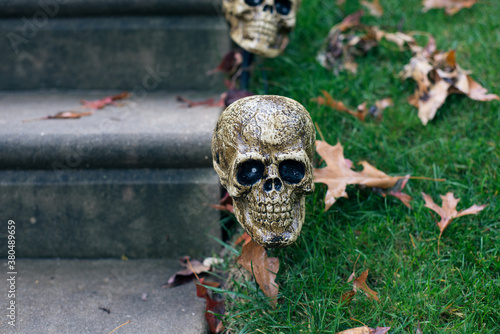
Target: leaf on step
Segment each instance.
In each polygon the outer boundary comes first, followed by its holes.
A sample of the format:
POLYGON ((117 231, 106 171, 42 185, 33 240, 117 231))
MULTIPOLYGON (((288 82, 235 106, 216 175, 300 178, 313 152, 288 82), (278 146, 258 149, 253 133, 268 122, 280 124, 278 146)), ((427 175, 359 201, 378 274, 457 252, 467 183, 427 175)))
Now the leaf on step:
POLYGON ((243 247, 241 254, 238 258, 237 263, 243 266, 245 269, 254 274, 256 280, 259 286, 266 296, 271 298, 271 304, 275 307, 277 304, 278 286, 275 282, 276 275, 279 270, 279 259, 275 257, 267 258, 266 249, 252 240, 243 247))
POLYGON ((437 223, 439 228, 440 232, 438 240, 440 239, 444 231, 452 221, 456 218, 467 215, 476 214, 483 210, 487 205, 474 205, 464 210, 457 212, 456 208, 458 203, 461 199, 455 198, 453 192, 449 192, 445 195, 440 195, 442 201, 442 205, 441 207, 436 204, 428 194, 422 193, 422 195, 425 201, 425 207, 429 208, 435 212, 441 217, 441 221, 437 223))
POLYGON ((231 212, 229 213, 233 213, 234 209, 233 207, 233 203, 232 199, 227 192, 226 193, 222 199, 221 199, 219 204, 209 204, 209 206, 217 210, 231 212))
POLYGON ((233 49, 226 53, 218 66, 212 70, 208 71, 206 75, 211 75, 215 73, 220 72, 230 77, 234 76, 240 67, 243 62, 243 57, 241 49, 233 49))
POLYGON ((353 282, 354 291, 357 292, 358 290, 362 290, 366 295, 369 299, 373 299, 377 301, 378 302, 379 300, 378 293, 374 291, 367 285, 366 280, 368 276, 368 271, 370 270, 366 269, 358 278, 355 278, 353 282))
POLYGON ((93 111, 83 112, 63 111, 53 115, 46 116, 46 119, 78 119, 85 116, 89 116, 95 113, 93 111))
POLYGON ((94 110, 101 109, 109 105, 116 105, 116 101, 123 100, 128 98, 132 95, 128 92, 124 92, 111 96, 106 97, 99 100, 91 101, 82 100, 80 101, 83 107, 85 108, 94 110))
POLYGON ((459 11, 464 8, 470 8, 479 1, 477 0, 423 0, 423 4, 424 8, 421 10, 426 13, 430 9, 436 8, 440 8, 445 9, 446 15, 453 15, 459 11))
POLYGON ((367 326, 362 326, 364 327, 359 327, 346 330, 345 330, 341 332, 337 332, 336 334, 384 334, 388 332, 390 328, 391 327, 378 327, 374 329, 367 326))
POLYGON ((325 160, 327 166, 319 169, 314 168, 314 181, 317 183, 323 183, 327 185, 328 189, 325 198, 325 211, 327 211, 335 202, 338 197, 348 197, 345 190, 348 184, 355 184, 371 188, 389 189, 394 187, 400 179, 406 178, 408 176, 390 176, 377 169, 365 161, 359 162, 363 167, 362 172, 357 172, 351 169, 353 163, 344 157, 343 148, 339 142, 334 147, 323 141, 316 141, 316 150, 321 157, 325 160))
POLYGON ((192 260, 187 256, 186 256, 179 259, 181 266, 186 268, 177 272, 168 279, 167 283, 162 286, 162 288, 170 288, 188 283, 192 281, 197 275, 211 270, 211 266, 206 266, 201 262, 197 260, 192 260))
POLYGON ((225 309, 225 305, 223 300, 219 301, 214 300, 210 295, 207 288, 203 285, 214 287, 218 287, 220 283, 214 282, 205 282, 203 277, 201 278, 198 283, 196 283, 197 296, 201 298, 205 298, 206 304, 205 317, 209 325, 210 333, 215 334, 222 333, 224 329, 224 326, 222 322, 216 315, 224 315, 225 309))

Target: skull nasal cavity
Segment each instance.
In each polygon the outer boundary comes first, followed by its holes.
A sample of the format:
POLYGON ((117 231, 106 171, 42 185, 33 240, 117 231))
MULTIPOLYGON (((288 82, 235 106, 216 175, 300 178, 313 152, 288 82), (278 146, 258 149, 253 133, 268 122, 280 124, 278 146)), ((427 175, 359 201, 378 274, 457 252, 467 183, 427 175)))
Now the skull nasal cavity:
POLYGON ((273 6, 269 5, 265 5, 263 9, 264 12, 268 10, 269 10, 269 11, 272 15, 273 11, 273 6))
POLYGON ((282 187, 282 182, 277 178, 273 178, 275 179, 270 179, 266 180, 263 186, 263 187, 266 192, 271 192, 269 191, 273 190, 273 184, 276 191, 280 191, 282 187))

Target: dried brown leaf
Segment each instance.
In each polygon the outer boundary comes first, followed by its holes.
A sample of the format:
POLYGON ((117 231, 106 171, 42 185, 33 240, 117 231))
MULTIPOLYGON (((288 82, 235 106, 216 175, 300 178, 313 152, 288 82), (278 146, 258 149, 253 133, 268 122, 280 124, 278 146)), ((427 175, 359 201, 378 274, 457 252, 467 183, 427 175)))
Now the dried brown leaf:
POLYGON ((455 198, 453 192, 449 192, 445 195, 440 195, 442 201, 442 205, 441 207, 435 203, 429 195, 422 193, 422 195, 425 201, 425 207, 426 207, 434 211, 441 217, 441 221, 437 223, 440 230, 440 237, 449 224, 451 223, 453 219, 460 217, 465 215, 476 214, 483 210, 487 205, 474 205, 467 209, 457 212, 456 208, 458 203, 461 199, 455 198))
POLYGON ((359 289, 363 291, 369 299, 373 299, 377 301, 378 302, 379 300, 378 293, 374 291, 366 284, 366 280, 368 276, 368 272, 369 270, 367 269, 357 278, 353 281, 354 291, 356 291, 359 289))
POLYGON ((314 169, 315 182, 327 184, 328 188, 325 198, 325 211, 327 211, 335 202, 338 197, 348 197, 345 189, 348 184, 356 184, 372 188, 380 188, 385 189, 394 187, 399 180, 405 177, 399 176, 392 177, 377 169, 365 161, 359 162, 363 167, 362 172, 356 172, 351 169, 352 163, 344 157, 342 144, 338 143, 334 146, 322 141, 316 141, 316 149, 318 153, 325 161, 328 166, 318 169, 314 169))
POLYGON ((424 8, 421 10, 426 13, 429 9, 440 8, 445 9, 446 14, 453 15, 459 11, 464 8, 471 8, 475 4, 476 4, 478 0, 423 0, 423 4, 424 8))
POLYGON ((242 253, 238 258, 237 263, 243 266, 248 271, 253 273, 259 286, 266 296, 271 298, 271 304, 276 307, 277 304, 278 286, 275 282, 276 275, 279 270, 279 259, 275 257, 268 259, 265 248, 251 240, 250 242, 243 246, 242 253))
POLYGON ((384 12, 383 8, 380 3, 380 0, 373 0, 372 2, 364 0, 362 0, 361 3, 361 4, 367 8, 371 15, 376 17, 380 17, 382 16, 384 12))
POLYGON ((173 275, 168 279, 167 283, 162 286, 164 288, 169 288, 185 284, 192 281, 196 276, 204 272, 207 272, 211 270, 211 267, 203 265, 203 263, 197 260, 190 260, 190 258, 186 256, 179 259, 181 266, 185 267, 184 269, 180 270, 173 275))
POLYGON ((215 334, 222 333, 224 329, 224 326, 220 319, 215 314, 223 315, 225 311, 225 305, 223 300, 219 301, 214 300, 210 295, 207 288, 203 285, 215 287, 219 287, 219 283, 213 282, 204 282, 204 278, 200 278, 199 283, 196 283, 197 296, 201 298, 205 298, 206 304, 205 317, 209 326, 210 332, 211 334, 215 334))
POLYGON ((364 327, 359 327, 351 329, 336 333, 337 334, 384 334, 388 332, 390 328, 391 327, 378 327, 374 329, 367 326, 362 326, 364 327))

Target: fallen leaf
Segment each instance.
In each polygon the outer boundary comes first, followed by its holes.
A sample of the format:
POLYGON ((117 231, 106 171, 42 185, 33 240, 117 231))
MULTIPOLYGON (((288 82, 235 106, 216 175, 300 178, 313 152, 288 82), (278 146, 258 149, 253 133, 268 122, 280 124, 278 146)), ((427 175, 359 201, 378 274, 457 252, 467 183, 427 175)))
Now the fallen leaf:
POLYGON ((336 334, 384 334, 388 332, 390 328, 391 327, 378 327, 374 329, 367 326, 362 326, 364 327, 359 327, 346 330, 345 330, 341 332, 337 332, 336 334))
POLYGON ((249 243, 252 240, 250 236, 245 232, 235 241, 235 245, 238 245, 243 242, 243 245, 245 245, 249 243))
POLYGON ((94 110, 101 109, 107 106, 108 105, 115 105, 116 103, 115 101, 126 99, 130 97, 132 95, 128 92, 123 92, 118 94, 111 96, 106 97, 102 99, 94 101, 91 101, 81 100, 81 103, 84 108, 86 108, 94 110))
POLYGON ((209 204, 209 206, 217 210, 231 212, 229 213, 233 213, 234 209, 233 207, 233 203, 232 199, 227 192, 226 193, 222 199, 220 200, 220 204, 209 204))
POLYGON ((384 11, 383 8, 380 3, 380 0, 374 0, 371 2, 364 0, 362 0, 361 3, 364 6, 368 9, 371 15, 376 17, 380 17, 382 16, 384 11))
POLYGON ((243 266, 248 271, 253 273, 259 286, 266 296, 271 298, 271 304, 275 307, 277 304, 278 286, 275 282, 276 275, 279 270, 279 259, 275 257, 269 258, 267 256, 265 248, 256 243, 253 240, 243 246, 241 255, 238 258, 237 263, 243 266))
POLYGON ((341 301, 347 303, 348 306, 351 302, 356 293, 354 290, 349 290, 351 291, 344 292, 341 297, 341 301))
POLYGON ((316 141, 316 149, 318 153, 325 161, 328 166, 318 169, 314 168, 314 177, 316 183, 323 183, 327 185, 328 189, 325 198, 325 211, 327 211, 335 202, 338 197, 348 197, 345 189, 348 184, 356 184, 372 188, 377 188, 386 189, 394 187, 398 181, 407 176, 390 176, 377 169, 365 161, 359 162, 364 167, 360 173, 352 170, 352 162, 344 157, 342 144, 338 143, 334 146, 322 141, 316 141))
POLYGON ((390 195, 388 196, 393 196, 397 198, 406 206, 410 209, 413 209, 410 203, 413 199, 410 195, 402 192, 402 190, 406 185, 411 176, 408 175, 400 179, 399 179, 393 187, 385 189, 381 188, 372 188, 373 191, 379 194, 384 197, 390 195))
POLYGON ((225 305, 223 300, 219 301, 212 299, 208 292, 208 289, 204 285, 215 287, 219 287, 219 283, 215 282, 205 282, 204 278, 200 278, 199 283, 196 283, 197 296, 201 298, 205 298, 206 304, 205 317, 209 325, 210 333, 215 334, 222 333, 224 326, 222 322, 216 315, 223 315, 225 311, 225 305))
POLYGON ((440 196, 442 200, 442 205, 441 207, 436 204, 429 195, 422 192, 422 195, 425 201, 425 207, 429 208, 435 212, 441 217, 441 221, 437 223, 440 230, 440 233, 438 239, 438 244, 439 246, 439 241, 444 231, 452 221, 456 218, 467 215, 476 214, 483 210, 487 205, 474 205, 467 209, 457 212, 456 207, 460 199, 454 198, 454 194, 452 192, 448 192, 445 196, 441 195, 440 196))
POLYGON ((243 57, 241 49, 234 49, 226 53, 218 66, 212 70, 208 71, 206 75, 211 75, 218 72, 221 72, 230 77, 234 76, 240 67, 243 62, 243 57))
POLYGON ((418 116, 424 125, 434 118, 438 109, 442 106, 446 99, 450 94, 457 93, 463 94, 474 100, 483 101, 500 100, 499 96, 495 94, 488 94, 487 90, 471 78, 466 70, 462 69, 456 62, 456 55, 454 50, 443 52, 436 52, 429 54, 430 49, 425 48, 421 50, 410 59, 410 63, 405 65, 404 69, 400 74, 403 79, 411 78, 417 82, 417 87, 414 95, 410 97, 409 103, 418 108, 418 116))
POLYGON ((459 11, 464 8, 470 8, 477 3, 477 0, 423 0, 423 4, 424 8, 421 11, 426 12, 430 9, 437 8, 441 8, 445 9, 446 14, 453 15, 459 11))
POLYGON ((378 302, 379 300, 378 293, 374 291, 366 284, 366 280, 368 276, 368 271, 370 270, 366 269, 358 278, 354 279, 353 284, 354 290, 356 293, 359 289, 363 291, 369 299, 373 299, 377 301, 378 302))
POLYGON ((162 288, 170 288, 181 285, 185 284, 192 281, 197 275, 211 270, 211 266, 206 266, 201 262, 197 260, 192 260, 187 256, 179 259, 181 266, 186 268, 177 272, 168 279, 167 283, 162 286, 162 288))

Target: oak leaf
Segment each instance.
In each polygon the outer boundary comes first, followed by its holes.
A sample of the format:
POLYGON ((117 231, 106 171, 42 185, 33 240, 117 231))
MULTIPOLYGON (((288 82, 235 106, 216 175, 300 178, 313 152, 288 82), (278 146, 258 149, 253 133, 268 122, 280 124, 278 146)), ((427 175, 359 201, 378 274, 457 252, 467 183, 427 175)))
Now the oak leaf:
POLYGON ((459 11, 464 8, 471 8, 475 4, 476 4, 478 0, 423 0, 423 4, 424 8, 421 10, 426 13, 429 9, 438 8, 444 8, 447 15, 453 15, 459 11))
POLYGON ((102 109, 108 105, 116 105, 116 101, 117 101, 129 98, 132 95, 128 92, 123 92, 118 94, 106 97, 99 100, 91 101, 82 100, 80 101, 83 107, 89 109, 95 110, 98 109, 102 109))
POLYGON ((378 302, 379 300, 378 293, 374 291, 367 285, 366 280, 367 279, 369 270, 367 269, 357 278, 355 278, 354 273, 354 271, 351 275, 348 280, 349 283, 354 277, 353 284, 353 291, 356 292, 361 289, 366 295, 369 299, 373 299, 377 301, 378 302))
POLYGON ((275 282, 276 275, 279 270, 279 259, 275 257, 269 258, 267 256, 265 248, 253 241, 253 240, 243 246, 241 255, 238 258, 237 263, 243 266, 247 270, 253 274, 259 286, 266 296, 271 298, 271 304, 276 307, 277 304, 278 286, 275 282))
POLYGON ((380 3, 380 0, 373 0, 370 2, 371 1, 362 0, 361 3, 362 5, 368 9, 371 15, 376 17, 380 17, 382 16, 384 11, 383 8, 380 3))
POLYGON ((378 327, 374 329, 367 326, 362 326, 364 327, 359 327, 346 330, 345 330, 341 332, 337 332, 336 334, 384 334, 388 332, 391 327, 378 327))
POLYGON ((355 184, 372 188, 388 189, 394 187, 400 179, 406 178, 408 176, 390 176, 377 169, 365 161, 358 163, 363 166, 363 170, 359 172, 352 170, 352 162, 344 157, 342 144, 338 143, 334 146, 322 141, 316 141, 316 149, 318 153, 325 161, 328 166, 318 169, 314 168, 314 177, 316 183, 323 183, 327 185, 328 189, 325 198, 325 211, 327 211, 335 202, 338 197, 348 197, 345 189, 348 184, 355 184))
POLYGON ((457 64, 455 51, 429 53, 429 49, 425 48, 418 51, 410 60, 409 64, 405 65, 404 69, 400 74, 403 79, 410 78, 416 81, 417 85, 416 91, 409 99, 409 103, 418 108, 418 116, 424 126, 434 118, 438 109, 442 106, 446 99, 450 94, 457 93, 463 94, 474 100, 483 101, 500 100, 499 96, 495 94, 488 94, 487 90, 469 76, 467 71, 463 69, 457 64))
POLYGON ((476 214, 483 210, 487 205, 474 205, 464 210, 457 212, 456 208, 458 203, 460 199, 454 197, 453 192, 449 192, 445 195, 440 195, 442 201, 442 205, 441 207, 436 204, 428 194, 422 193, 422 195, 425 201, 425 207, 429 208, 438 214, 442 218, 437 224, 440 230, 438 241, 440 238, 444 231, 452 221, 456 218, 467 215, 476 214))
POLYGON ((223 300, 219 301, 214 300, 209 294, 207 288, 203 285, 214 287, 218 287, 220 283, 214 282, 204 282, 204 278, 200 278, 199 283, 196 283, 197 296, 201 298, 205 298, 206 304, 205 317, 209 326, 210 332, 212 334, 216 334, 224 332, 224 326, 220 319, 215 316, 217 315, 223 315, 225 311, 225 305, 223 300))
POLYGON ((180 270, 173 275, 168 279, 167 283, 162 286, 162 288, 169 288, 185 284, 192 281, 196 276, 204 272, 207 272, 211 270, 211 266, 206 266, 201 262, 197 260, 192 260, 187 256, 179 258, 181 266, 185 269, 180 270))

